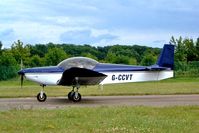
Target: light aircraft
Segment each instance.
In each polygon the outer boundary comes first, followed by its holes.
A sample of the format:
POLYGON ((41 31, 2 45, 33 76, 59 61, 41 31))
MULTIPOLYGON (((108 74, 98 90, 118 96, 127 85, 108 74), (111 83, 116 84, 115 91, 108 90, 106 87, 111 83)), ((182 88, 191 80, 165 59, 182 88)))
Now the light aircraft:
POLYGON ((19 75, 21 75, 21 87, 23 84, 23 77, 29 80, 36 82, 42 86, 42 90, 38 93, 37 98, 38 101, 43 102, 48 98, 44 91, 44 87, 49 85, 72 86, 72 90, 68 94, 68 99, 78 103, 81 99, 81 95, 78 91, 81 85, 94 85, 98 84, 102 85, 107 84, 122 83, 133 82, 156 81, 173 77, 174 59, 174 45, 169 44, 165 44, 162 50, 158 60, 156 64, 151 66, 137 66, 118 64, 114 64, 100 63, 95 60, 89 58, 83 57, 75 57, 69 58, 60 62, 57 66, 43 67, 39 67, 23 69, 18 72, 19 75))

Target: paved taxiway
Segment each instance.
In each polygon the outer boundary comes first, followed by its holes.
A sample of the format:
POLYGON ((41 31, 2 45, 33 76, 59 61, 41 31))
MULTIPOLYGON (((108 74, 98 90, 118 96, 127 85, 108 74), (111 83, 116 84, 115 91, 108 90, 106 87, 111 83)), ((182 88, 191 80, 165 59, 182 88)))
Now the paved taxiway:
POLYGON ((75 103, 71 101, 64 97, 50 97, 45 101, 47 102, 37 102, 36 97, 26 98, 0 98, 0 110, 21 109, 39 109, 37 108, 44 109, 51 109, 69 107, 82 107, 109 106, 134 106, 138 105, 151 106, 165 106, 186 105, 199 105, 199 95, 145 95, 143 96, 87 96, 83 97, 82 101, 78 103, 75 103))

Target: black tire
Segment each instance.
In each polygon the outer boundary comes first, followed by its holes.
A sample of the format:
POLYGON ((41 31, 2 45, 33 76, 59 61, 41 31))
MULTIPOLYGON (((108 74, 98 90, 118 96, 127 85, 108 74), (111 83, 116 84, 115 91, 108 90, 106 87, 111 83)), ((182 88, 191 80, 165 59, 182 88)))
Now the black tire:
POLYGON ((72 91, 68 93, 68 99, 70 100, 74 99, 71 97, 73 97, 74 91, 72 91))
POLYGON ((43 96, 42 98, 40 93, 38 93, 37 98, 37 99, 39 102, 43 102, 46 101, 47 97, 48 96, 44 93, 43 92, 43 96))
POLYGON ((73 102, 77 102, 81 101, 81 94, 77 92, 75 92, 74 94, 73 92, 72 98, 73 102), (76 94, 76 93, 78 93, 77 97, 76 94))

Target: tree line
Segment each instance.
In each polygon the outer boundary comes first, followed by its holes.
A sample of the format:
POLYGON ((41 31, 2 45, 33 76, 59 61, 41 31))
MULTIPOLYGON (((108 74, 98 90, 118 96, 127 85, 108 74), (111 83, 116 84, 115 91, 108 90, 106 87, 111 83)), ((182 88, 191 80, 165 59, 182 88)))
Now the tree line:
POLYGON ((176 75, 179 76, 199 76, 199 38, 198 38, 195 40, 191 38, 183 38, 181 37, 177 38, 177 39, 172 36, 170 42, 170 43, 175 45, 175 65, 176 75))
MULTIPOLYGON (((56 44, 52 43, 44 44, 37 44, 33 45, 29 44, 24 45, 22 41, 18 40, 12 44, 11 48, 7 49, 2 49, 3 44, 0 41, 0 80, 5 80, 16 76, 19 69, 20 71, 20 64, 23 64, 23 68, 34 67, 47 66, 56 65, 63 60, 70 57, 81 56, 92 58, 100 62, 109 63, 125 64, 136 65, 142 65, 146 66, 154 64, 156 62, 161 50, 160 48, 154 48, 145 46, 133 45, 132 46, 128 45, 117 45, 100 47, 100 46, 97 47, 91 46, 87 44, 83 45, 67 44, 56 44)), ((170 42, 176 46, 175 54, 175 58, 176 66, 177 70, 184 70, 186 65, 192 63, 190 62, 199 61, 199 37, 194 43, 194 39, 186 38, 179 37, 181 38, 176 39, 172 37, 170 42)), ((193 62, 191 65, 195 65, 193 62)), ((185 69, 188 70, 188 67, 185 69)))

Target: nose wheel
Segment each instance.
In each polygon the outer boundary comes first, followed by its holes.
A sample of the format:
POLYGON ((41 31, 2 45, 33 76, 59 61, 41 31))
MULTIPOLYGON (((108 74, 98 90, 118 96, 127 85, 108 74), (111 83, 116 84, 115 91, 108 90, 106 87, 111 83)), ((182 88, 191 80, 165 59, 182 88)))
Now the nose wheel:
POLYGON ((38 101, 41 102, 42 102, 46 101, 47 97, 47 96, 44 92, 44 86, 46 85, 42 85, 42 89, 40 93, 38 93, 37 98, 38 101))
POLYGON ((47 96, 44 92, 40 92, 39 94, 38 92, 37 99, 39 102, 43 102, 46 101, 47 97, 47 96))

